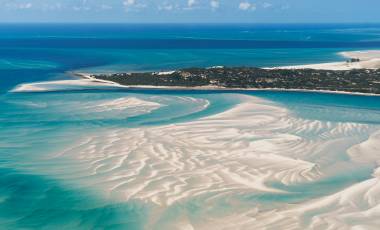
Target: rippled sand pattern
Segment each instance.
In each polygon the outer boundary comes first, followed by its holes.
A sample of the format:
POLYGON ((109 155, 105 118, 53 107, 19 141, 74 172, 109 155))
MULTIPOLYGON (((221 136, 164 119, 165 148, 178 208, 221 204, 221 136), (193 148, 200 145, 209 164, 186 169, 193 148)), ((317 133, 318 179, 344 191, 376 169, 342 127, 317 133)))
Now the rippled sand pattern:
MULTIPOLYGON (((286 109, 268 101, 250 96, 232 95, 239 98, 242 102, 231 109, 221 113, 189 122, 167 125, 134 128, 106 129, 86 136, 55 157, 74 159, 80 166, 78 171, 59 176, 85 187, 96 189, 109 198, 124 202, 135 201, 152 204, 152 212, 150 222, 145 224, 147 229, 351 229, 376 229, 380 224, 380 186, 376 170, 379 154, 380 135, 376 133, 378 126, 358 123, 309 120, 296 116, 286 109), (373 177, 355 184, 356 170, 362 167, 374 168, 373 177), (317 185, 322 181, 331 181, 327 191, 317 185), (297 192, 291 190, 295 186, 302 186, 297 192), (348 180, 340 188, 340 180, 348 180), (314 186, 310 192, 308 186, 314 186)), ((108 111, 107 103, 97 105, 97 109, 108 111)), ((119 108, 121 101, 113 101, 110 105, 119 108)), ((146 104, 155 108, 160 106, 152 102, 146 104)), ((138 102, 134 99, 130 99, 131 104, 138 102)))

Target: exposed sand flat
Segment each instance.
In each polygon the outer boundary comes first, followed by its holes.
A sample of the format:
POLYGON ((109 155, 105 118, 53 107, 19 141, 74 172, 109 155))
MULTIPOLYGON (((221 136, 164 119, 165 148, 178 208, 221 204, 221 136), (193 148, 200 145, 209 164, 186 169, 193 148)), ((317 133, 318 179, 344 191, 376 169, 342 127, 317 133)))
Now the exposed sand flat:
POLYGON ((89 106, 87 106, 87 109, 92 109, 97 112, 103 112, 119 110, 123 110, 128 109, 130 108, 135 110, 141 107, 142 108, 149 108, 148 112, 158 108, 162 106, 158 103, 145 101, 137 98, 129 97, 125 97, 127 98, 121 98, 110 101, 101 102, 95 105, 89 106))
POLYGON ((290 66, 286 66, 271 68, 272 69, 309 69, 332 70, 340 70, 363 69, 375 69, 380 68, 380 51, 376 50, 371 51, 360 51, 344 52, 338 53, 342 56, 348 59, 354 58, 358 58, 362 61, 358 62, 349 62, 351 63, 343 62, 324 63, 318 64, 302 65, 290 66))
POLYGON ((354 185, 342 191, 327 197, 300 204, 290 205, 288 209, 260 212, 254 209, 243 214, 226 217, 219 224, 217 220, 212 224, 203 226, 202 229, 266 229, 274 230, 279 229, 288 229, 293 230, 306 229, 310 230, 319 229, 336 229, 349 230, 353 229, 366 230, 377 230, 380 223, 380 181, 377 177, 354 185))
MULTIPOLYGON (((329 177, 338 172, 347 174, 347 170, 352 171, 355 164, 372 165, 375 161, 378 141, 376 131, 380 128, 358 123, 309 120, 297 117, 278 105, 255 97, 229 94, 228 97, 235 97, 242 101, 236 107, 218 114, 189 122, 169 125, 123 129, 113 128, 90 134, 56 156, 58 160, 63 157, 71 159, 81 166, 81 171, 74 174, 69 170, 63 170, 61 177, 85 187, 94 188, 111 199, 122 201, 137 201, 155 205, 153 217, 147 225, 147 229, 180 229, 184 226, 195 229, 325 229, 329 226, 333 229, 349 229, 356 226, 357 219, 367 224, 364 229, 375 228, 379 223, 375 217, 380 216, 380 210, 377 206, 379 185, 376 171, 373 178, 322 198, 306 202, 299 201, 295 204, 279 203, 269 199, 271 205, 266 207, 265 194, 292 195, 285 190, 271 186, 272 182, 287 186, 312 184, 329 177), (204 207, 189 214, 188 207, 204 207), (360 141, 363 136, 371 136, 368 140, 360 141), (170 215, 170 221, 164 221, 170 215), (364 158, 358 157, 363 154, 364 158)), ((133 108, 136 99, 128 100, 123 98, 123 103, 133 108)), ((119 109, 119 101, 112 101, 107 105, 119 109)), ((147 106, 154 107, 154 103, 144 102, 147 106)))

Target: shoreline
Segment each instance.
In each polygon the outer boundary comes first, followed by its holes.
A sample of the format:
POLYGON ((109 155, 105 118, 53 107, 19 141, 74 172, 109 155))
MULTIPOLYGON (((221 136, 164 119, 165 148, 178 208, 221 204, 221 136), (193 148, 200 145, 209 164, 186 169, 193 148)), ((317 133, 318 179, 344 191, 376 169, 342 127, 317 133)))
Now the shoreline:
POLYGON ((88 80, 94 80, 94 82, 99 82, 103 83, 112 84, 117 87, 134 90, 166 90, 170 91, 179 90, 184 90, 188 91, 197 90, 202 90, 206 91, 208 90, 224 92, 235 91, 262 91, 285 92, 298 92, 313 93, 334 94, 364 96, 380 96, 380 94, 368 93, 353 92, 345 91, 318 90, 298 89, 274 88, 231 88, 212 86, 189 87, 173 86, 165 86, 143 85, 122 85, 116 82, 101 80, 91 77, 89 73, 83 73, 75 72, 74 75, 82 78, 88 80))
MULTIPOLYGON (((212 90, 225 92, 237 90, 242 91, 279 91, 320 93, 331 94, 353 95, 364 96, 380 96, 380 94, 370 93, 365 93, 345 91, 321 90, 299 89, 277 88, 229 88, 217 86, 204 86, 194 87, 172 86, 137 85, 123 85, 112 81, 99 79, 92 77, 90 73, 70 72, 72 74, 83 79, 101 83, 110 84, 118 87, 130 89, 139 89, 143 90, 146 89, 169 90, 212 90)), ((371 69, 366 67, 370 67, 375 69, 380 68, 380 50, 363 50, 361 51, 349 51, 336 53, 339 55, 346 58, 360 58, 362 61, 355 63, 339 62, 321 63, 306 65, 284 66, 268 68, 263 69, 305 69, 310 68, 320 70, 342 70, 365 69, 371 69)))
MULTIPOLYGON (((101 86, 114 87, 133 90, 184 90, 188 91, 195 90, 208 90, 218 92, 243 91, 257 91, 290 92, 300 92, 313 93, 334 94, 351 95, 364 96, 380 96, 380 94, 355 92, 334 90, 321 90, 289 88, 230 88, 219 86, 208 85, 204 86, 186 87, 188 86, 167 86, 145 85, 123 85, 113 81, 100 79, 93 77, 91 73, 68 71, 67 74, 80 79, 79 80, 67 80, 48 82, 40 82, 24 84, 19 85, 9 92, 27 92, 46 91, 50 90, 43 87, 40 89, 37 87, 50 84, 63 85, 67 84, 70 85, 75 84, 76 81, 81 85, 85 87, 90 87, 96 85, 101 86)), ((317 67, 314 69, 338 70, 347 69, 345 70, 362 69, 366 69, 362 65, 369 62, 376 65, 371 67, 380 68, 380 50, 369 50, 365 51, 359 51, 341 52, 337 54, 349 58, 361 58, 362 62, 355 63, 339 62, 325 63, 306 65, 286 66, 270 68, 263 68, 266 69, 304 69, 312 67, 317 67)))
POLYGON ((349 62, 345 61, 335 62, 322 63, 310 64, 300 65, 284 66, 265 68, 268 69, 305 69, 326 70, 330 70, 337 71, 342 70, 365 69, 376 69, 380 68, 380 50, 364 50, 360 51, 343 51, 336 54, 347 59, 360 59, 360 62, 349 62))

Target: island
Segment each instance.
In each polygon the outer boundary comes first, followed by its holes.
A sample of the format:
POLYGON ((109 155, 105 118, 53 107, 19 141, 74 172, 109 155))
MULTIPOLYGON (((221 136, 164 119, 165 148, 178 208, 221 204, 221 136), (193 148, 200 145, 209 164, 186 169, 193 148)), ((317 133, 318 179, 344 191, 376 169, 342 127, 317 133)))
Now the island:
POLYGON ((218 66, 207 68, 187 68, 174 71, 164 72, 140 72, 122 73, 100 74, 91 74, 89 77, 94 80, 113 82, 124 86, 137 87, 178 87, 185 88, 240 89, 270 89, 293 90, 313 90, 373 94, 380 94, 380 69, 354 69, 344 70, 304 69, 294 69, 242 67, 228 67, 218 66))

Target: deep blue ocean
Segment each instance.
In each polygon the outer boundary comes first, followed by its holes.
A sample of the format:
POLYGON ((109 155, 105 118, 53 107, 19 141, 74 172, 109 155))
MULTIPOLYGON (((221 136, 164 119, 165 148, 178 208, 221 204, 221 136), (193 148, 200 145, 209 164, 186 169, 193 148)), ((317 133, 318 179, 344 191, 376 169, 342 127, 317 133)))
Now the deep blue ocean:
POLYGON ((18 83, 65 78, 64 73, 71 70, 88 69, 103 71, 119 71, 168 70, 179 68, 198 66, 204 67, 217 65, 240 66, 275 66, 324 62, 343 60, 336 53, 340 51, 354 50, 373 49, 380 47, 379 37, 380 25, 249 25, 152 25, 92 24, 88 25, 74 24, 0 24, 0 55, 1 92, 9 90, 18 83))
MULTIPOLYGON (((92 188, 93 181, 84 183, 89 175, 76 178, 76 174, 81 175, 84 165, 66 158, 57 159, 50 157, 86 135, 108 129, 146 127, 192 121, 228 110, 240 102, 238 98, 229 95, 246 94, 269 100, 290 110, 301 118, 330 122, 350 122, 369 125, 380 125, 380 101, 377 97, 291 92, 232 92, 221 94, 215 91, 183 91, 105 89, 93 90, 64 90, 53 92, 35 92, 15 93, 9 92, 19 84, 47 81, 74 79, 68 72, 73 71, 85 72, 162 71, 188 67, 233 66, 249 66, 266 67, 331 62, 345 60, 337 53, 344 51, 380 49, 380 24, 269 24, 229 24, 225 25, 167 24, 0 24, 0 229, 143 229, 150 218, 153 204, 132 200, 124 203, 102 195, 92 188), (149 113, 151 104, 147 108, 113 109, 97 106, 110 100, 117 101, 125 96, 166 105, 149 113), (206 99, 211 104, 205 109, 200 109, 206 99), (195 98, 191 102, 188 97, 195 98)), ((354 176, 337 175, 336 190, 370 177, 371 168, 361 168, 354 176)), ((333 191, 328 184, 327 189, 316 194, 311 191, 298 199, 319 197, 333 191)), ((275 200, 288 199, 280 196, 268 198, 275 200)), ((297 198, 293 196, 289 200, 296 202, 297 198)), ((291 192, 298 187, 290 187, 291 192)))

